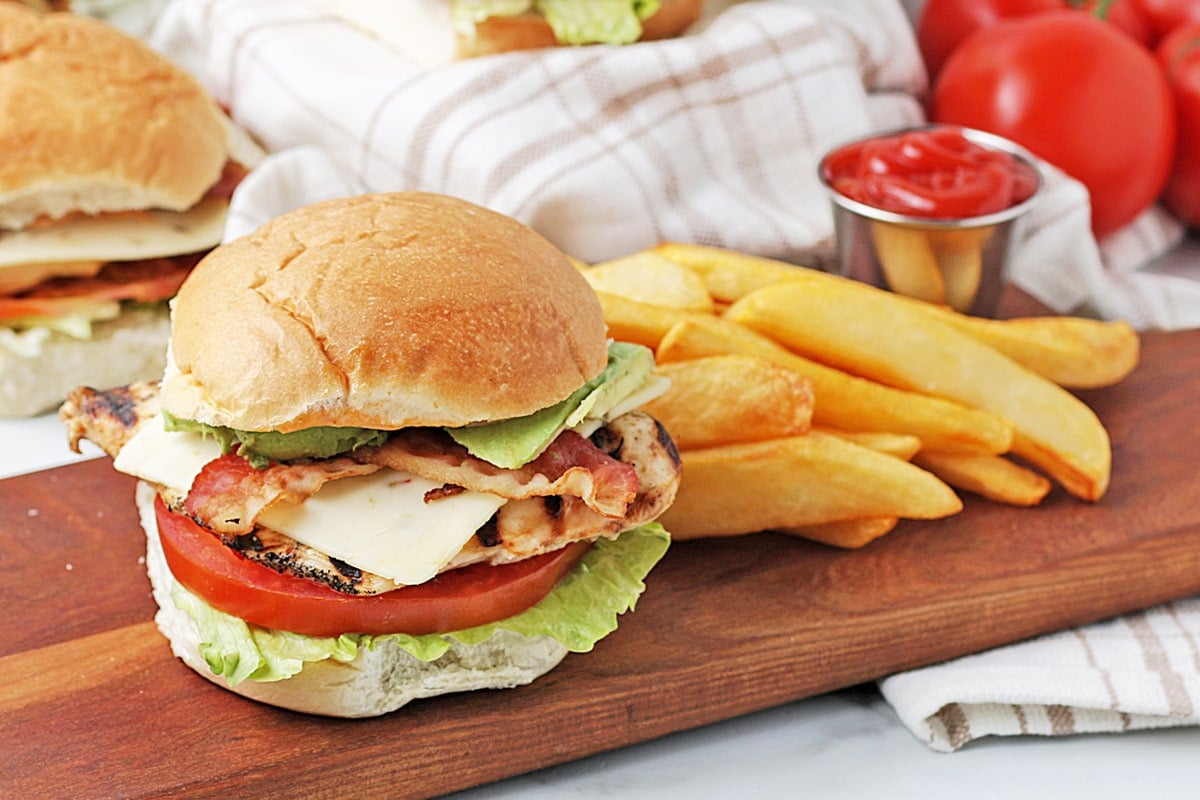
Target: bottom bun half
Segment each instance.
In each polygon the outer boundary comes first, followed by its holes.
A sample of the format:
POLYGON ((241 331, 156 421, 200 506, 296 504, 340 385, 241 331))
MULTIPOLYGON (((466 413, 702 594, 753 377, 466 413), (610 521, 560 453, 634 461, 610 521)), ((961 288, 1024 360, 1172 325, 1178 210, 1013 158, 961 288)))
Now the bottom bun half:
POLYGON ((353 661, 344 663, 330 660, 307 664, 299 674, 277 682, 243 681, 231 687, 222 676, 214 675, 200 654, 199 630, 190 616, 175 605, 170 595, 174 581, 163 556, 154 515, 155 489, 140 481, 135 494, 140 518, 147 537, 147 570, 159 609, 154 618, 158 628, 169 641, 174 654, 197 673, 225 689, 266 704, 312 714, 350 718, 378 716, 396 710, 415 699, 450 693, 495 688, 511 688, 529 683, 554 668, 565 656, 568 649, 550 637, 531 639, 509 631, 498 631, 489 639, 473 646, 454 642, 450 650, 433 662, 418 660, 387 639, 378 640, 373 648, 362 647, 353 661))
POLYGON ((0 326, 0 417, 29 417, 55 409, 70 392, 80 386, 106 389, 162 377, 171 327, 165 304, 159 307, 123 311, 116 319, 94 323, 91 339, 79 339, 57 332, 42 330, 17 333, 0 326))

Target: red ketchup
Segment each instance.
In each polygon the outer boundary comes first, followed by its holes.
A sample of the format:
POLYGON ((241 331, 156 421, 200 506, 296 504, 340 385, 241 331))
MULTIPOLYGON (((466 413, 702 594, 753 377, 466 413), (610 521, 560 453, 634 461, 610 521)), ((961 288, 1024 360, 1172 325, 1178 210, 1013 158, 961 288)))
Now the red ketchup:
POLYGON ((851 199, 878 209, 910 216, 938 219, 952 219, 985 215, 1001 211, 1025 201, 1036 192, 1038 179, 1032 167, 1004 151, 988 148, 967 139, 960 130, 953 128, 930 128, 870 139, 848 145, 831 153, 823 163, 824 178, 833 189, 851 199))

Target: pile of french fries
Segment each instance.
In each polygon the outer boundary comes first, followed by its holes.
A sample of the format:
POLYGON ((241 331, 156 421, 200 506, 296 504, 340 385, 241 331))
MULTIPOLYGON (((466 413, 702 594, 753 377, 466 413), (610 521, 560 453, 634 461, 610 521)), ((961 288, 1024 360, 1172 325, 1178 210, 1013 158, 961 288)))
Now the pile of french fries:
POLYGON ((962 510, 961 490, 1001 503, 1030 507, 1041 502, 1055 483, 1080 500, 1098 501, 1108 488, 1112 450, 1104 425, 1070 389, 1095 388, 1119 382, 1137 365, 1140 342, 1126 323, 1048 316, 999 321, 972 316, 812 269, 706 246, 665 243, 650 249, 580 269, 599 296, 612 337, 645 345, 655 350, 658 370, 671 379, 671 389, 646 407, 674 435, 685 467, 677 500, 661 521, 678 540, 775 531, 846 548, 860 547, 892 530, 901 519, 939 519, 962 510))

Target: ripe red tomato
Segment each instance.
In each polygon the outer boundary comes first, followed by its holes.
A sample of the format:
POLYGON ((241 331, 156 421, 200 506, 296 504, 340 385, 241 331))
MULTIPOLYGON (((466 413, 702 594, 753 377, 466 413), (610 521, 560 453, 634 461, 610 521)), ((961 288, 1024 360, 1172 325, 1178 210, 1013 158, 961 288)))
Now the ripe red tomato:
POLYGON ((1072 0, 1067 0, 1066 5, 1095 15, 1099 10, 1105 20, 1128 35, 1135 41, 1148 48, 1152 47, 1157 38, 1149 21, 1138 4, 1138 0, 1115 0, 1105 6, 1105 0, 1085 0, 1081 4, 1072 0))
POLYGON ((1175 144, 1174 105, 1166 79, 1152 55, 1121 32, 1090 15, 1074 11, 1060 11, 1003 21, 974 35, 951 54, 935 86, 932 101, 932 119, 986 130, 1009 138, 1084 183, 1091 195, 1093 232, 1100 238, 1125 225, 1154 202, 1167 181, 1175 144))
POLYGON ((952 52, 975 31, 992 26, 1000 20, 1020 17, 1062 8, 1062 0, 926 0, 917 21, 916 34, 919 48, 931 79, 935 78, 952 52))
POLYGON ((1166 36, 1177 27, 1190 22, 1200 22, 1200 0, 1131 0, 1137 5, 1157 40, 1166 36))
POLYGON ((185 516, 169 511, 160 500, 156 500, 156 519, 166 561, 176 580, 215 608, 260 626, 315 636, 335 636, 345 633, 384 634, 402 632, 416 635, 461 630, 512 616, 534 605, 547 594, 590 545, 580 542, 548 554, 500 566, 478 564, 445 572, 429 582, 373 596, 348 595, 311 581, 280 573, 244 557, 222 544, 217 536, 185 516))
MULTIPOLYGON (((974 32, 990 27, 1002 20, 1020 18, 1044 12, 1075 8, 1094 13, 1102 0, 983 0, 926 0, 916 23, 917 42, 931 80, 935 80, 951 53, 974 32)), ((1144 45, 1150 46, 1155 38, 1153 29, 1139 3, 1200 2, 1200 0, 1114 0, 1103 11, 1106 20, 1144 45)))
POLYGON ((1166 207, 1193 227, 1200 227, 1200 22, 1194 22, 1175 29, 1160 43, 1158 54, 1174 94, 1178 137, 1173 168, 1162 199, 1166 207))

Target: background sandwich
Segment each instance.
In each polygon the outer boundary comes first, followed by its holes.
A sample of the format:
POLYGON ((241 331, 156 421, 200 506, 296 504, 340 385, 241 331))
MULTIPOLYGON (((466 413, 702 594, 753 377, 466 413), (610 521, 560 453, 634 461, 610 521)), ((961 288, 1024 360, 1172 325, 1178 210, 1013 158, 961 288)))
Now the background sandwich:
POLYGON ((635 408, 662 390, 649 349, 607 341, 599 301, 565 255, 512 218, 440 194, 396 193, 329 201, 296 210, 212 252, 192 272, 173 303, 171 358, 162 382, 102 393, 79 389, 61 410, 73 446, 86 436, 113 456, 116 469, 137 476, 159 624, 181 659, 207 677, 247 696, 302 711, 341 716, 365 716, 389 712, 418 696, 526 683, 615 629, 617 615, 633 606, 645 575, 667 548, 668 536, 653 520, 673 501, 680 477, 678 452, 660 424, 635 408))
POLYGON ((0 3, 0 260, 0 416, 26 416, 55 408, 76 385, 116 386, 162 374, 168 330, 166 299, 172 296, 197 258, 220 241, 232 188, 259 155, 193 78, 131 37, 99 21, 66 13, 39 14, 15 3, 0 3))
POLYGON ((578 45, 599 44, 619 45, 678 37, 701 18, 705 8, 705 0, 371 0, 355 3, 325 1, 325 8, 375 36, 417 62, 430 65, 466 58, 522 50, 578 45))

